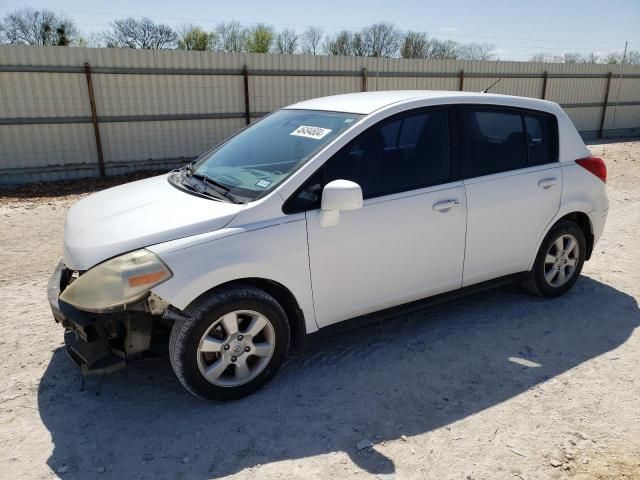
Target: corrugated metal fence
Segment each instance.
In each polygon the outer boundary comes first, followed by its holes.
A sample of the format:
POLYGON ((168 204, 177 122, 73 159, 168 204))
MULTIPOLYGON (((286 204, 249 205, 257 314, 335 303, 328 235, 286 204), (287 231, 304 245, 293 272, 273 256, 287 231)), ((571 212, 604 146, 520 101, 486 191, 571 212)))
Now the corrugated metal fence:
POLYGON ((584 136, 640 136, 640 66, 550 64, 518 62, 479 62, 447 60, 416 60, 264 54, 233 54, 178 51, 15 46, 0 46, 0 185, 118 174, 143 169, 168 169, 190 160, 252 120, 282 106, 313 97, 350 92, 398 89, 435 89, 480 91, 494 79, 502 78, 492 92, 549 99, 561 103, 584 136))

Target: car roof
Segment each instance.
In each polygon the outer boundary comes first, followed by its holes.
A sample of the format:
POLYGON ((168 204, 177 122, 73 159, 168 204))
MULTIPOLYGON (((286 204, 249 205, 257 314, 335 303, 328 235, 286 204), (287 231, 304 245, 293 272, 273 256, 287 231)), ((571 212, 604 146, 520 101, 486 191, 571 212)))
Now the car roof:
POLYGON ((434 104, 440 104, 448 102, 453 103, 496 104, 550 111, 554 111, 557 106, 555 103, 543 100, 521 97, 486 93, 430 90, 398 90, 396 91, 381 91, 343 94, 323 97, 307 100, 285 107, 289 109, 299 109, 333 111, 368 115, 376 111, 394 104, 418 102, 424 104, 425 100, 434 100, 434 104))

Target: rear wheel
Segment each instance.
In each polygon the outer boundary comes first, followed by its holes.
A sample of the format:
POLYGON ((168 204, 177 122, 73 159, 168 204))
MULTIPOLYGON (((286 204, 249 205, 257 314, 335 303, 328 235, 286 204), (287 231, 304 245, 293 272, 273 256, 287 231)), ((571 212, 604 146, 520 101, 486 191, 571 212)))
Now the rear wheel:
POLYGON ((200 301, 192 308, 187 309, 188 318, 176 321, 173 327, 170 340, 170 359, 175 372, 182 384, 193 394, 207 399, 220 400, 236 399, 254 393, 274 376, 287 354, 289 345, 289 325, 284 311, 274 298, 260 289, 250 286, 238 286, 223 289, 200 301))
POLYGON ((544 239, 537 255, 532 269, 523 285, 531 292, 538 295, 548 297, 555 297, 563 294, 571 288, 577 280, 582 269, 585 257, 586 247, 585 235, 580 226, 570 220, 563 220, 554 225, 544 239))

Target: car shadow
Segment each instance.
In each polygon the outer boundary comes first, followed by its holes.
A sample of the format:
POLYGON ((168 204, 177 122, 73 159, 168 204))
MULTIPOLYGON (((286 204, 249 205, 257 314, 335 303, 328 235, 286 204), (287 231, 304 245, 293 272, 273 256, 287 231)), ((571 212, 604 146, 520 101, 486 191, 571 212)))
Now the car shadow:
POLYGON ((393 461, 371 448, 357 448, 365 438, 375 443, 421 434, 450 424, 502 402, 623 344, 640 323, 640 314, 635 298, 584 275, 569 294, 554 300, 531 297, 514 286, 490 291, 336 336, 291 358, 272 382, 255 395, 230 403, 209 403, 190 396, 176 380, 166 359, 137 362, 125 370, 103 378, 90 377, 82 384, 79 374, 61 349, 55 352, 41 382, 38 394, 39 411, 55 445, 47 464, 63 478, 87 478, 103 471, 101 478, 210 478, 231 474, 256 465, 345 451, 358 466, 373 474, 395 473, 393 461))

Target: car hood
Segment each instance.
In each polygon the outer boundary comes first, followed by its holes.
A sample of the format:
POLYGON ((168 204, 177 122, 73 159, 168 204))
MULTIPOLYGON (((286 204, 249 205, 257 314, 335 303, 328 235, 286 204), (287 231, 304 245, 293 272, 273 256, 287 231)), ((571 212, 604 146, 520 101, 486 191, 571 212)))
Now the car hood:
POLYGON ((109 258, 140 248, 167 241, 217 230, 225 226, 244 206, 197 196, 172 186, 168 181, 167 174, 111 188, 91 195, 81 200, 71 207, 66 215, 64 237, 64 262, 67 267, 76 270, 85 270, 109 258))

